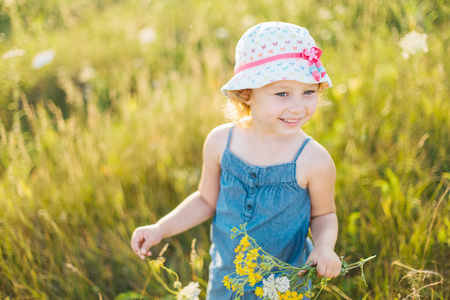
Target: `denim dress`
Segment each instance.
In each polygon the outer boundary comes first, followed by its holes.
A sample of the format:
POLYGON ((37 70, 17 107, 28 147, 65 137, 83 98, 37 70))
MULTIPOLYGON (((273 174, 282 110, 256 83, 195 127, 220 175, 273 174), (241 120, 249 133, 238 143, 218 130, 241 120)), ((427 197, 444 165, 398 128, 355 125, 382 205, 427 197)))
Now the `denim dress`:
MULTIPOLYGON (((233 130, 233 126, 229 133, 227 145, 222 157, 221 166, 220 190, 216 207, 216 212, 211 227, 211 236, 212 244, 210 250, 211 262, 209 268, 209 279, 206 300, 233 300, 237 295, 223 286, 223 277, 234 272, 235 249, 239 242, 240 238, 231 239, 231 229, 245 223, 247 232, 266 252, 294 266, 299 266, 305 263, 307 258, 312 250, 312 243, 307 237, 310 224, 311 203, 308 190, 298 185, 296 177, 296 161, 304 148, 311 138, 307 138, 300 148, 294 160, 289 163, 260 167, 246 164, 229 150, 229 146, 233 130)), ((241 299, 258 299, 254 293, 254 289, 263 284, 259 283, 254 287, 247 286, 241 299)))

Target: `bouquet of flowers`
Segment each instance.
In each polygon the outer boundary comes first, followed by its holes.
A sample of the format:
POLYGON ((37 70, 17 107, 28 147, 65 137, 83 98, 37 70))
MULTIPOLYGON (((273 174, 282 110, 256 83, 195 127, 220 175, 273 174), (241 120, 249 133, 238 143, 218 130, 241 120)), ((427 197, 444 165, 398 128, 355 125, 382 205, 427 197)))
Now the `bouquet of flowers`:
MULTIPOLYGON (((244 293, 244 287, 247 285, 253 287, 258 283, 262 281, 262 287, 255 288, 255 294, 260 298, 265 300, 302 299, 305 297, 310 298, 314 296, 315 300, 330 279, 324 278, 317 282, 317 277, 316 267, 306 264, 301 267, 295 267, 276 258, 264 251, 246 231, 246 224, 242 224, 237 228, 232 228, 232 239, 241 236, 241 240, 235 249, 236 255, 234 262, 235 266, 235 272, 224 277, 223 282, 226 288, 231 290, 237 294, 235 299, 239 299, 244 293), (316 296, 312 291, 321 288, 316 296), (297 274, 301 271, 306 272, 302 275, 297 274)), ((354 263, 349 264, 341 259, 342 265, 340 275, 344 275, 351 269, 360 268, 364 282, 365 280, 363 267, 364 263, 376 257, 372 256, 354 263)))

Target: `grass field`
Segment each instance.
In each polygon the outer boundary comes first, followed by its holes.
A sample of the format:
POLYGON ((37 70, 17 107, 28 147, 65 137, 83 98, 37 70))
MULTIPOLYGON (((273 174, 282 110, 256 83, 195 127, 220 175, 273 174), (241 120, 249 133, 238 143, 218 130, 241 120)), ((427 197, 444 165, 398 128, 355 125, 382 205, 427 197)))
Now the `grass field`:
MULTIPOLYGON (((367 288, 357 272, 332 280, 320 299, 446 299, 450 296, 450 100, 449 69, 450 7, 445 1, 355 0, 290 1, 272 0, 229 1, 133 0, 46 0, 36 1, 2 0, 0 7, 0 299, 116 299, 120 294, 134 291, 151 299, 171 299, 154 279, 148 281, 149 269, 130 249, 129 242, 134 227, 155 222, 196 189, 200 175, 202 143, 209 130, 225 121, 221 112, 226 100, 219 90, 233 74, 234 47, 245 30, 259 22, 276 20, 295 23, 308 28, 324 52, 322 60, 333 81, 333 87, 327 91, 323 105, 304 130, 326 147, 335 161, 337 169, 336 199, 340 229, 336 252, 351 261, 374 255, 378 257, 365 265, 367 288), (427 50, 404 58, 398 41, 413 30, 426 35, 427 50)), ((195 278, 205 287, 207 276, 209 238, 209 222, 168 240, 167 265, 179 273, 184 285, 195 278), (193 269, 189 264, 192 238, 197 238, 196 250, 199 256, 193 269)))

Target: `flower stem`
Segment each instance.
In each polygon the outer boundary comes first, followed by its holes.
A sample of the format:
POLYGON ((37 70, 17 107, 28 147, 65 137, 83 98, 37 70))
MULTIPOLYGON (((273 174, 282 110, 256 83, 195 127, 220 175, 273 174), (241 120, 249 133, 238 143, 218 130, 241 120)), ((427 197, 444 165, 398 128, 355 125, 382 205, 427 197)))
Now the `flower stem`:
MULTIPOLYGON (((163 288, 172 294, 177 295, 178 293, 169 288, 165 282, 162 279, 158 273, 154 268, 153 264, 150 261, 150 259, 147 259, 149 263, 151 270, 154 275, 155 279, 163 286, 163 288)), ((166 269, 163 265, 162 267, 163 269, 167 271, 167 267, 166 269)), ((178 279, 178 276, 177 277, 178 279)))

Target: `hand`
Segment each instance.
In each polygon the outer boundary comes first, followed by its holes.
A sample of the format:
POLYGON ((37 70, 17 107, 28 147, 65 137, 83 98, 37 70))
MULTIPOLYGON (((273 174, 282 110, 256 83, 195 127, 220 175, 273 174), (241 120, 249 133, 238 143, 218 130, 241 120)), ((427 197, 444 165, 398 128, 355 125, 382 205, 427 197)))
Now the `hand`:
MULTIPOLYGON (((326 278, 332 278, 336 277, 340 274, 341 268, 341 263, 340 259, 331 247, 326 245, 315 245, 313 250, 309 256, 306 262, 311 262, 311 266, 316 266, 316 270, 319 277, 323 276, 326 278)), ((298 275, 303 275, 307 271, 300 271, 298 275)))
POLYGON ((131 242, 131 247, 137 256, 144 260, 146 256, 151 256, 152 253, 149 250, 151 247, 160 243, 163 237, 163 235, 159 226, 155 224, 152 225, 144 226, 136 228, 132 235, 131 242))

